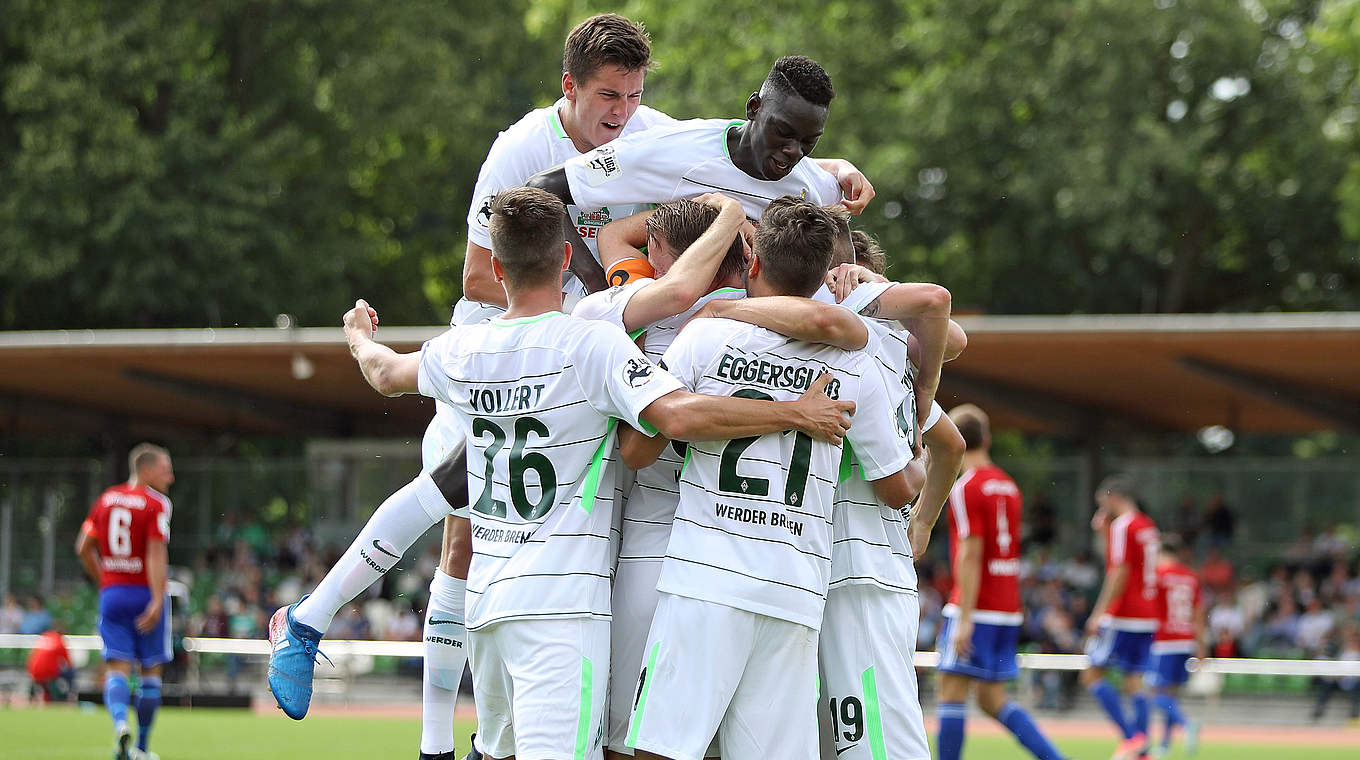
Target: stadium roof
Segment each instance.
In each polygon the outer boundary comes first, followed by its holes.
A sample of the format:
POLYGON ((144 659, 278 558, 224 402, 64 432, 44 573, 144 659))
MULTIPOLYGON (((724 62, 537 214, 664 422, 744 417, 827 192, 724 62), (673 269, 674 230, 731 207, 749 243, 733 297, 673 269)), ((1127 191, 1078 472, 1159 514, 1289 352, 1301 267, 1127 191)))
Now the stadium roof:
MULTIPOLYGON (((963 357, 947 365, 940 402, 974 401, 990 411, 995 426, 1076 437, 1112 430, 1173 432, 1220 424, 1238 432, 1302 432, 1326 429, 1360 430, 1360 312, 1247 315, 960 316, 971 341, 963 357)), ((381 398, 363 382, 338 328, 240 329, 90 330, 0 333, 0 434, 118 431, 127 436, 193 432, 329 437, 418 435, 433 410, 426 398, 381 398)), ((378 337, 400 351, 411 351, 442 328, 381 328, 378 337)))

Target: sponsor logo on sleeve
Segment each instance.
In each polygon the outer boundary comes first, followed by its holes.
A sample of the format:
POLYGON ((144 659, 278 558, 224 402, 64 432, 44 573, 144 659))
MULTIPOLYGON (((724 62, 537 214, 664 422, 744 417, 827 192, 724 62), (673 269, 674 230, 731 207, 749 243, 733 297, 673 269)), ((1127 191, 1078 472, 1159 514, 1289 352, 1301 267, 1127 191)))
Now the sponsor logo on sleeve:
POLYGON ((639 388, 651 381, 654 376, 653 365, 644 359, 630 358, 623 368, 623 378, 630 388, 639 388))
POLYGON ((492 213, 491 206, 494 195, 486 195, 481 201, 476 217, 477 222, 483 229, 488 228, 492 213))
POLYGON ((586 181, 591 186, 598 186, 615 179, 622 175, 622 170, 614 150, 611 146, 601 146, 586 154, 586 181))

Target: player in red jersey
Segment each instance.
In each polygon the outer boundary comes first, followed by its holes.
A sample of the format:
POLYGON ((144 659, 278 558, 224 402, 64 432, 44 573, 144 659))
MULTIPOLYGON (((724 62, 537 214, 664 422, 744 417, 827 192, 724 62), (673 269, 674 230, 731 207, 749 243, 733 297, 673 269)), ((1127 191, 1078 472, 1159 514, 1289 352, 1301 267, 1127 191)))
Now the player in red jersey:
POLYGON ((52 628, 40 635, 37 645, 31 650, 26 667, 36 693, 40 691, 44 702, 65 701, 71 692, 74 682, 74 671, 61 632, 58 628, 52 628))
POLYGON ((1151 649, 1152 659, 1147 678, 1148 686, 1154 689, 1154 703, 1166 716, 1166 730, 1161 743, 1152 751, 1159 756, 1168 752, 1176 726, 1185 726, 1185 749, 1193 755, 1197 743, 1197 723, 1184 718, 1177 697, 1180 686, 1188 680, 1187 662, 1192 655, 1204 657, 1205 608, 1202 603, 1201 586, 1198 576, 1189 566, 1188 550, 1178 536, 1166 535, 1163 540, 1156 567, 1157 597, 1160 621, 1151 649))
POLYGON ((154 757, 147 750, 152 724, 161 700, 161 666, 171 659, 170 630, 166 597, 167 548, 172 504, 165 494, 175 478, 168 450, 145 442, 133 448, 129 456, 130 481, 105 490, 94 503, 77 539, 76 550, 88 575, 100 585, 99 629, 106 666, 104 700, 115 725, 116 760, 154 757), (133 662, 141 667, 136 709, 139 727, 137 747, 130 747, 129 709, 132 701, 129 679, 133 662))
POLYGON ((958 760, 962 749, 968 692, 976 680, 978 706, 1009 729, 1022 744, 1040 760, 1060 760, 1061 755, 1024 709, 1006 697, 1006 682, 1017 677, 1016 647, 1022 618, 1019 582, 1022 496, 1016 483, 989 459, 990 436, 988 416, 979 408, 968 403, 952 410, 949 415, 965 441, 963 472, 949 496, 950 554, 955 585, 943 614, 947 617, 938 640, 940 682, 938 751, 941 760, 958 760))
POLYGON ((1157 596, 1156 567, 1160 539, 1154 522, 1138 508, 1136 488, 1131 478, 1116 474, 1103 481, 1094 495, 1099 508, 1093 520, 1093 527, 1106 530, 1106 577, 1086 625, 1088 638, 1087 654, 1092 663, 1083 674, 1083 682, 1124 736, 1114 755, 1116 759, 1140 756, 1146 751, 1149 701, 1143 689, 1142 676, 1148 667, 1151 643, 1159 621, 1157 596), (1105 670, 1111 666, 1123 672, 1122 694, 1130 696, 1133 708, 1132 719, 1125 716, 1120 695, 1105 678, 1105 670))

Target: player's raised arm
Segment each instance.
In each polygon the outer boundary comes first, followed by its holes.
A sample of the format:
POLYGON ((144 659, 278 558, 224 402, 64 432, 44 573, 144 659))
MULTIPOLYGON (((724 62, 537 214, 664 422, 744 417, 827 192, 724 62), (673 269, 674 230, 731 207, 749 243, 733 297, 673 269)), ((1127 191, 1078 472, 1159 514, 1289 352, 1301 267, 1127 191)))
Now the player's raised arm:
POLYGON ((574 203, 565 168, 562 164, 554 167, 540 171, 532 176, 526 181, 525 185, 544 190, 556 196, 566 205, 570 205, 574 203))
POLYGON ((357 362, 365 379, 376 391, 385 396, 393 396, 419 392, 418 377, 419 353, 400 354, 388 347, 374 340, 374 333, 379 322, 377 313, 365 300, 359 299, 351 310, 347 311, 343 317, 343 326, 351 353, 357 362))
POLYGON ((736 299, 713 301, 705 305, 696 316, 725 318, 754 324, 795 339, 826 344, 845 350, 857 350, 865 347, 869 337, 868 330, 861 319, 848 309, 796 296, 768 296, 760 298, 736 299))
POLYGON ((639 259, 644 257, 643 249, 648 243, 647 220, 654 214, 655 208, 613 220, 600 229, 597 235, 597 244, 601 262, 607 270, 616 264, 627 259, 639 259))

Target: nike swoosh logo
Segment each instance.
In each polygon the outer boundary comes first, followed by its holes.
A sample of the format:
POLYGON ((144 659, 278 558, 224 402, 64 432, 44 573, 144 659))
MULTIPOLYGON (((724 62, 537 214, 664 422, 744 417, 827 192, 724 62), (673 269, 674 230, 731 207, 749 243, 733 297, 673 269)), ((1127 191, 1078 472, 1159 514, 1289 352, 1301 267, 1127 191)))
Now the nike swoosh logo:
POLYGON ((400 559, 400 556, 392 553, 383 548, 379 543, 379 540, 375 539, 372 543, 373 547, 384 554, 395 559, 400 559))
POLYGON ((857 746, 857 742, 856 744, 852 744, 845 747, 836 749, 836 755, 838 756, 844 752, 852 749, 857 746))
POLYGON ((451 619, 444 620, 440 619, 437 619, 433 617, 428 617, 428 625, 451 624, 458 624, 458 621, 451 619))

